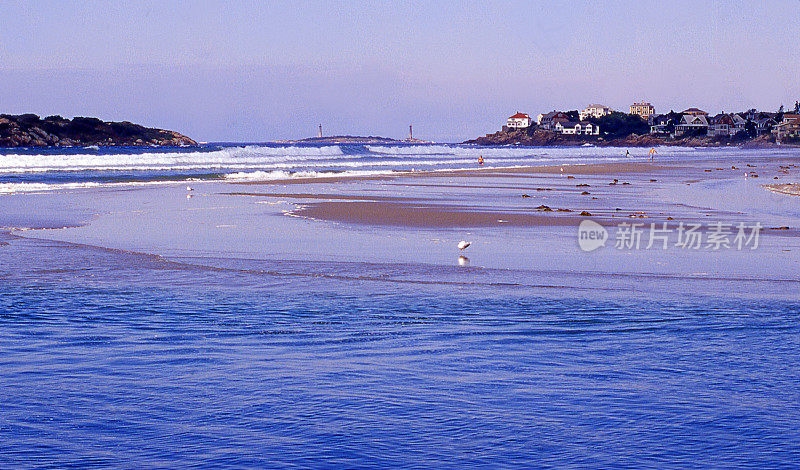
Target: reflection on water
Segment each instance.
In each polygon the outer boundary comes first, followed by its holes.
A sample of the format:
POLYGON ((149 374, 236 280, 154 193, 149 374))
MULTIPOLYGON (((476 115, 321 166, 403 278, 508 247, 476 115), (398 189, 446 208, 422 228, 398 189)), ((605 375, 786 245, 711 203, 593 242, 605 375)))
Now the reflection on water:
POLYGON ((795 288, 742 283, 744 290, 772 292, 774 300, 713 294, 736 291, 708 280, 630 279, 418 265, 235 260, 170 260, 78 246, 6 238, 0 270, 0 407, 0 459, 11 468, 25 465, 86 466, 390 467, 549 466, 660 468, 667 462, 676 467, 777 467, 800 457, 800 417, 796 351, 800 345, 795 288))

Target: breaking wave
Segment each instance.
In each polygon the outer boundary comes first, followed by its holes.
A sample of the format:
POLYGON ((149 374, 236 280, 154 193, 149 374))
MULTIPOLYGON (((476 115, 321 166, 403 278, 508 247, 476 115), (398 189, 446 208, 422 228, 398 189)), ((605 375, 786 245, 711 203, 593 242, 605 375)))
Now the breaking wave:
MULTIPOLYGON (((434 171, 476 168, 479 156, 485 160, 484 168, 596 163, 620 161, 643 161, 647 159, 649 149, 631 148, 629 157, 625 155, 627 149, 596 147, 527 147, 515 146, 485 147, 451 144, 369 144, 308 145, 300 144, 256 144, 250 145, 208 144, 192 148, 113 148, 0 149, 0 194, 37 191, 81 189, 112 185, 132 185, 173 183, 183 181, 206 181, 269 180, 347 176, 367 176, 403 172, 434 171)), ((695 150, 690 148, 662 147, 657 149, 659 159, 693 158, 695 150)))

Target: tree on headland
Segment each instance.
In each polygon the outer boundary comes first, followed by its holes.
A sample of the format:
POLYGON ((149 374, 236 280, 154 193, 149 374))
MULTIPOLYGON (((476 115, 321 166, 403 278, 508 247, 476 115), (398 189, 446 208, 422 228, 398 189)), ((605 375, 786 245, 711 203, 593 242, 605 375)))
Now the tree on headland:
POLYGON ((668 133, 672 133, 675 129, 676 125, 680 124, 683 115, 672 110, 667 114, 668 122, 665 129, 668 133))
POLYGON ((746 122, 744 129, 745 136, 748 138, 753 138, 757 136, 757 129, 754 123, 749 119, 746 122))
POLYGON ((638 114, 628 114, 614 111, 610 114, 597 118, 591 117, 586 120, 598 125, 602 134, 606 135, 610 138, 621 138, 626 137, 632 134, 640 135, 649 133, 651 127, 638 114))
POLYGON ((565 113, 567 117, 570 121, 576 122, 580 120, 580 115, 579 111, 575 110, 570 110, 572 111, 568 111, 565 113))
POLYGON ((800 101, 796 101, 794 111, 795 114, 800 114, 800 101))

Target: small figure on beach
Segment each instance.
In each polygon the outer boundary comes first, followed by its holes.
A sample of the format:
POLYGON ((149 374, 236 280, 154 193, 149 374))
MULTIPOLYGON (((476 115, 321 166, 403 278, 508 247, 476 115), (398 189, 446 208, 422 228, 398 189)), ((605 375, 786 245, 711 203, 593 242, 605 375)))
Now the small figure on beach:
POLYGON ((483 155, 480 155, 478 160, 478 164, 481 165, 485 164, 484 163, 484 160, 482 156, 483 155))
POLYGON ((654 158, 654 155, 658 152, 656 152, 655 148, 651 148, 649 152, 650 160, 652 162, 654 158))
POLYGON ((626 158, 629 157, 630 157, 630 153, 628 149, 626 149, 626 158))

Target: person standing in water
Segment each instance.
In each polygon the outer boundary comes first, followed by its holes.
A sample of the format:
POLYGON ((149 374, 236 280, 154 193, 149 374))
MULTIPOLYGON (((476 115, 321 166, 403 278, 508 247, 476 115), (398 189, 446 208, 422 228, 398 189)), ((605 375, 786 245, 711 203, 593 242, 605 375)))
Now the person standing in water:
POLYGON ((630 157, 630 153, 628 149, 626 149, 626 157, 630 157))
POLYGON ((482 156, 483 155, 480 155, 478 160, 478 164, 481 165, 485 164, 484 163, 484 160, 482 156))
POLYGON ((649 152, 650 157, 650 161, 653 162, 654 156, 657 152, 656 152, 655 148, 651 148, 649 152))

